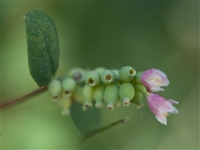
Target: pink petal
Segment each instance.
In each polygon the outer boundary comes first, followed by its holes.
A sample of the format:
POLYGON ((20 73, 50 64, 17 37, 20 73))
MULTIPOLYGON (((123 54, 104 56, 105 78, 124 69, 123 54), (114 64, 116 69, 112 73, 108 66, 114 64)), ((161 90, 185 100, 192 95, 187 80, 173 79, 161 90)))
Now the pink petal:
POLYGON ((163 114, 165 113, 159 112, 161 113, 157 113, 155 116, 158 121, 163 124, 167 125, 167 119, 165 115, 163 114))
POLYGON ((174 100, 170 99, 168 101, 173 104, 178 104, 180 103, 174 100))
POLYGON ((153 92, 163 91, 164 89, 161 88, 161 86, 167 86, 169 85, 169 81, 166 75, 166 74, 161 71, 157 69, 152 68, 152 69, 147 70, 141 74, 140 78, 141 82, 145 87, 150 89, 153 92))

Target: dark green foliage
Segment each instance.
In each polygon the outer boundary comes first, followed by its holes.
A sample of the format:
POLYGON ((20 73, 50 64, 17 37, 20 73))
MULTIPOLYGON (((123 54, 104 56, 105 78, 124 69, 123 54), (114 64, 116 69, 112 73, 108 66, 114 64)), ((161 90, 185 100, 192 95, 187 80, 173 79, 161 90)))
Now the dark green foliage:
POLYGON ((91 131, 98 128, 100 123, 100 110, 97 109, 93 107, 94 108, 88 108, 84 113, 82 109, 82 104, 74 102, 71 107, 71 109, 70 107, 71 115, 72 119, 76 126, 79 130, 81 133, 86 134, 91 131))
POLYGON ((58 67, 58 61, 59 53, 58 38, 56 29, 53 21, 49 15, 44 12, 40 10, 34 9, 35 10, 30 10, 25 16, 26 34, 27 38, 28 54, 28 58, 30 74, 38 85, 38 86, 42 86, 48 84, 52 76, 55 75, 56 71, 58 67))

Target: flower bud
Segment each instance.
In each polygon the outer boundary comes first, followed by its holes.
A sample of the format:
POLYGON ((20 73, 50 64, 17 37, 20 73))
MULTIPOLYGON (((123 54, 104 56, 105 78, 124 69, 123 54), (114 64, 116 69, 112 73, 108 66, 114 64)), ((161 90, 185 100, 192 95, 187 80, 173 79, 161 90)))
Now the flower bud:
POLYGON ((69 115, 70 114, 70 110, 69 109, 71 105, 71 98, 70 97, 66 98, 64 97, 60 97, 62 98, 58 100, 57 103, 61 106, 62 110, 61 114, 64 115, 62 116, 69 115))
POLYGON ((139 92, 141 92, 143 94, 148 95, 149 94, 146 89, 145 86, 141 85, 143 84, 137 83, 135 86, 139 92))
POLYGON ((96 102, 95 107, 99 109, 102 109, 103 107, 103 103, 101 102, 103 102, 105 86, 102 84, 100 84, 94 88, 93 97, 96 102))
POLYGON ((100 82, 100 74, 98 72, 94 71, 88 71, 90 72, 86 73, 85 80, 86 84, 89 86, 93 87, 97 86, 100 82))
POLYGON ((89 108, 92 107, 93 93, 94 89, 92 88, 94 87, 88 86, 86 83, 83 88, 83 93, 85 100, 85 101, 84 105, 85 109, 89 107, 89 108))
POLYGON ((107 108, 107 109, 111 111, 114 110, 114 106, 117 102, 119 98, 119 87, 118 85, 113 83, 113 84, 108 85, 105 90, 104 93, 104 100, 108 103, 107 108))
POLYGON ((135 94, 135 90, 132 84, 128 82, 126 82, 124 83, 120 86, 119 93, 119 95, 123 102, 122 102, 124 106, 129 106, 131 98, 132 100, 135 94))
POLYGON ((63 80, 62 83, 63 93, 63 97, 67 97, 65 98, 70 97, 71 97, 73 89, 74 91, 76 84, 76 83, 74 79, 67 78, 63 80))
POLYGON ((142 101, 143 95, 142 93, 137 90, 135 90, 135 94, 133 98, 133 99, 129 102, 134 103, 137 105, 137 108, 140 108, 144 105, 142 101))
POLYGON ((56 102, 59 98, 59 94, 60 96, 61 90, 62 90, 60 81, 57 79, 52 79, 48 85, 48 90, 50 93, 52 97, 51 98, 52 102, 56 102))
POLYGON ((125 66, 121 68, 119 74, 120 79, 125 82, 128 82, 132 80, 136 73, 136 72, 132 67, 128 66, 125 66))
POLYGON ((110 84, 114 82, 115 80, 115 75, 113 71, 109 70, 104 70, 106 71, 103 71, 101 75, 101 79, 104 84, 110 84))

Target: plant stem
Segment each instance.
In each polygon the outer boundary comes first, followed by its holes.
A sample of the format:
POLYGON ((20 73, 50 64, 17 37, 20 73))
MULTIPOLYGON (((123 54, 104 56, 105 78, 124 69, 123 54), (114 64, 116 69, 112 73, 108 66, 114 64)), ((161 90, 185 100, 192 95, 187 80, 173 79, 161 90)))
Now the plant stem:
POLYGON ((12 106, 18 104, 27 100, 27 99, 37 95, 47 90, 47 86, 43 86, 41 87, 40 87, 37 89, 31 92, 17 98, 12 99, 3 103, 0 105, 0 109, 4 109, 10 107, 8 106, 12 106))
POLYGON ((125 124, 125 122, 129 119, 125 118, 127 119, 122 119, 107 125, 108 126, 105 126, 101 128, 94 130, 86 134, 85 135, 82 139, 82 143, 83 142, 89 138, 97 134, 109 129, 117 125, 123 123, 121 124, 125 124))

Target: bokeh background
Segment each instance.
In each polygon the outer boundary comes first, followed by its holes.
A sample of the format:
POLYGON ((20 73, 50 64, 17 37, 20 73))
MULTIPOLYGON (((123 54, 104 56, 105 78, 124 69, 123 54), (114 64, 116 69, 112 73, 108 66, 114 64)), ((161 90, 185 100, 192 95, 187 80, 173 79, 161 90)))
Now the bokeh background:
MULTIPOLYGON (((1 111, 1 130, 0 132, 2 149, 199 149, 199 35, 199 2, 191 1, 161 2, 151 1, 147 2, 103 1, 59 1, 51 2, 45 1, 41 2, 37 1, 28 2, 12 1, 7 0, 1 2, 1 90, 1 100, 5 101, 31 91, 38 87, 31 77, 28 70, 27 51, 25 28, 23 15, 28 11, 35 8, 40 9, 48 13, 55 22, 59 36, 60 50, 60 64, 56 77, 61 76, 69 69, 73 67, 94 68, 99 66, 103 66, 107 68, 120 68, 125 65, 132 65, 138 72, 152 68, 158 68, 166 73, 170 81, 170 85, 163 92, 158 93, 167 99, 172 99, 177 100, 180 104, 175 107, 181 112, 177 115, 168 116, 168 126, 160 124, 149 110, 145 98, 143 99, 145 106, 138 110, 134 104, 128 107, 121 107, 109 113, 105 108, 101 112, 101 121, 100 126, 104 126, 117 120, 129 117, 129 121, 124 125, 119 125, 109 130, 99 134, 88 140, 83 143, 80 142, 81 133, 76 127, 71 117, 64 117, 60 115, 60 109, 55 103, 51 103, 49 93, 45 92, 23 103, 8 109, 1 111)), ((88 114, 88 118, 95 118, 94 114, 88 114)), ((85 124, 91 124, 88 120, 85 124)))

